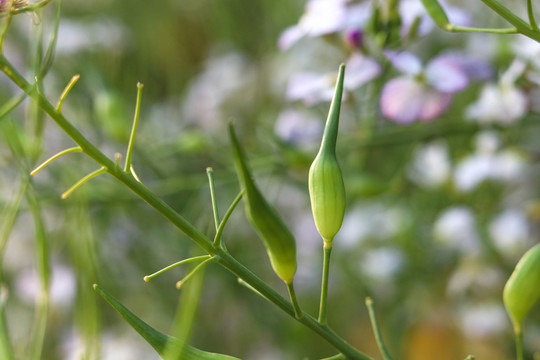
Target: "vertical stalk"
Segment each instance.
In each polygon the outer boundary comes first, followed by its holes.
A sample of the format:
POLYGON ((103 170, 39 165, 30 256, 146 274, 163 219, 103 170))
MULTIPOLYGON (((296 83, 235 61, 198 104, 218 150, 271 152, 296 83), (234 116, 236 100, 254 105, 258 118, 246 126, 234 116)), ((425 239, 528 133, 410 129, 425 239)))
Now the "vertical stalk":
POLYGON ((135 112, 131 131, 127 149, 126 152, 126 156, 124 170, 126 172, 130 171, 132 164, 132 155, 134 144, 136 134, 139 120, 141 100, 142 100, 142 94, 143 84, 139 82, 137 85, 137 96, 135 112))
POLYGON ((327 325, 327 303, 328 283, 329 273, 330 257, 332 249, 332 241, 324 241, 323 269, 322 275, 320 304, 318 322, 322 325, 327 325))
POLYGON ((296 319, 300 319, 304 316, 298 302, 297 299, 295 292, 293 282, 286 284, 292 304, 293 306, 296 319))
POLYGON ((392 360, 392 359, 384 344, 381 333, 379 328, 374 309, 372 299, 368 297, 366 300, 366 304, 370 318, 375 338, 379 349, 384 360, 392 360))
POLYGON ((529 22, 531 26, 534 30, 538 30, 538 26, 536 22, 534 14, 534 10, 532 6, 532 0, 527 0, 527 10, 528 14, 529 22))
POLYGON ((523 341, 523 337, 522 326, 520 325, 515 325, 514 328, 515 339, 516 347, 516 360, 524 360, 523 341))

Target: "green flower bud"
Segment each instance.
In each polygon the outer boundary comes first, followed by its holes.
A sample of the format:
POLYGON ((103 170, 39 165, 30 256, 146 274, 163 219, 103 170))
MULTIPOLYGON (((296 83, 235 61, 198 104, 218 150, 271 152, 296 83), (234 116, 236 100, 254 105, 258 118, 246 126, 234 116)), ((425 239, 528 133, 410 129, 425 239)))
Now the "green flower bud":
POLYGON ((341 227, 343 221, 345 209, 345 191, 342 174, 335 153, 341 103, 343 88, 345 65, 341 64, 334 95, 327 120, 323 137, 320 149, 309 170, 309 189, 312 211, 316 226, 325 243, 331 242, 341 227))
POLYGON ((540 244, 537 244, 525 253, 516 266, 512 274, 506 284, 503 291, 503 301, 509 315, 516 329, 520 330, 524 318, 527 313, 533 306, 540 296, 540 244))
POLYGON ((246 216, 264 243, 273 269, 278 276, 287 284, 291 284, 297 269, 296 254, 296 245, 294 237, 274 208, 268 203, 256 185, 248 168, 244 153, 236 137, 232 124, 229 124, 229 132, 234 151, 235 165, 238 178, 245 191, 244 201, 246 216))

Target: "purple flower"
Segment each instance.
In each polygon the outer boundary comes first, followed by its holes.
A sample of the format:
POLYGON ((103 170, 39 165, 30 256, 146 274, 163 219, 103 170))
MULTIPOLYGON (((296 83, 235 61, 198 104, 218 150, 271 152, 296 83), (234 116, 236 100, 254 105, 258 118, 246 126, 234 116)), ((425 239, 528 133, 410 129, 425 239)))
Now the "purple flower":
POLYGON ((445 53, 434 58, 424 67, 414 54, 407 52, 384 51, 390 62, 404 74, 386 83, 382 90, 380 102, 383 115, 395 122, 403 124, 411 123, 417 120, 429 121, 441 115, 450 104, 453 94, 466 88, 472 78, 489 74, 488 65, 482 62, 468 58, 464 55, 455 52, 445 53))
POLYGON ((351 29, 345 32, 345 40, 348 46, 352 48, 361 48, 363 44, 364 40, 364 34, 362 30, 358 29, 351 29))

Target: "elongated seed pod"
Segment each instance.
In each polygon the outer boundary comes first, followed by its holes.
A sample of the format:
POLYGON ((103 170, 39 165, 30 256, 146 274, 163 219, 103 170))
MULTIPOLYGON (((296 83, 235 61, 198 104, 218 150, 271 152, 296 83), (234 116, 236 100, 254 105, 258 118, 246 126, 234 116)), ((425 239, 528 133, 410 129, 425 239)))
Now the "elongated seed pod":
POLYGON ((277 212, 266 200, 256 185, 249 170, 244 152, 239 143, 235 134, 232 124, 229 124, 229 132, 234 151, 235 165, 236 170, 239 181, 245 192, 244 200, 246 216, 264 243, 274 272, 287 284, 291 284, 297 269, 296 254, 296 245, 294 237, 277 212))
POLYGON ((343 88, 345 65, 341 64, 334 95, 326 123, 323 137, 320 149, 310 168, 308 181, 311 204, 312 211, 317 229, 325 242, 331 242, 341 227, 343 221, 345 209, 345 191, 342 174, 335 153, 343 88))
POLYGON ((525 316, 535 303, 540 296, 540 244, 537 244, 525 253, 516 266, 512 274, 506 284, 503 291, 503 301, 509 315, 516 329, 520 329, 525 316))
POLYGON ((129 324, 137 332, 155 349, 157 353, 163 357, 166 357, 167 347, 171 345, 182 346, 182 360, 239 360, 238 358, 221 354, 203 351, 186 344, 182 344, 180 340, 162 333, 156 330, 134 314, 114 297, 98 285, 94 284, 93 289, 116 310, 129 324))

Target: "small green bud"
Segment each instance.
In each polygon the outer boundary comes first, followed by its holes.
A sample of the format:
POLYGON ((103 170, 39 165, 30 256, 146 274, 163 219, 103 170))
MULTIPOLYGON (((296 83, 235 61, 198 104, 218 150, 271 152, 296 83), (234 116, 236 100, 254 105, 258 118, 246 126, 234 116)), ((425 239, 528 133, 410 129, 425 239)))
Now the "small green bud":
POLYGON ((537 244, 526 252, 519 261, 504 288, 503 293, 503 301, 509 315, 513 323, 515 329, 520 330, 523 320, 528 312, 536 302, 540 296, 540 244, 537 244))
POLYGON ((326 243, 331 242, 341 227, 343 221, 345 210, 345 191, 342 174, 335 153, 341 103, 343 88, 345 65, 341 64, 334 95, 327 120, 323 137, 320 149, 309 170, 309 189, 312 211, 317 229, 326 243))
POLYGON ((235 165, 238 178, 245 191, 244 201, 246 216, 264 243, 273 269, 278 276, 287 284, 291 284, 297 269, 296 254, 296 245, 294 237, 277 212, 266 200, 256 185, 248 168, 244 153, 236 137, 232 124, 229 124, 229 132, 234 151, 235 165))

